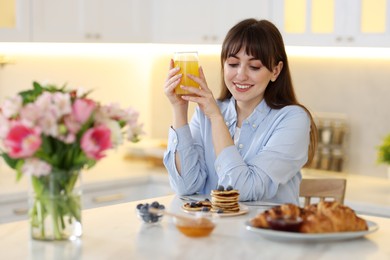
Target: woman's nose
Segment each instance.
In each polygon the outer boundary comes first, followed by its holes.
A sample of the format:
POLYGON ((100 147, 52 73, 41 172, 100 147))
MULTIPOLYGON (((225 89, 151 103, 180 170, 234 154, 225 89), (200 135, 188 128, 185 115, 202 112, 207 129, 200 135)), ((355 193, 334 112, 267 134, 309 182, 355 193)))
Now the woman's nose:
POLYGON ((243 80, 247 79, 247 72, 245 68, 246 67, 239 67, 239 69, 238 69, 236 77, 239 79, 243 80))

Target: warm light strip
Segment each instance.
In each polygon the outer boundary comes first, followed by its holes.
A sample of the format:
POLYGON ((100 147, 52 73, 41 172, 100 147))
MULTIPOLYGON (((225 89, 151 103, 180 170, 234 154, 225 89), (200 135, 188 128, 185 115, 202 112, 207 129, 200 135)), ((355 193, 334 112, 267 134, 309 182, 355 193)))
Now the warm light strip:
MULTIPOLYGON (((91 56, 95 57, 108 56, 120 57, 124 55, 133 54, 140 54, 144 53, 148 55, 169 54, 175 51, 194 50, 198 51, 200 55, 220 55, 221 45, 196 45, 174 44, 134 44, 120 43, 116 44, 104 43, 3 43, 0 42, 0 55, 24 55, 47 56, 65 56, 69 55, 76 56, 91 56)), ((385 59, 390 59, 390 48, 356 47, 322 47, 300 46, 287 46, 286 50, 289 56, 297 57, 318 58, 350 58, 385 59)))
POLYGON ((390 59, 390 48, 368 47, 322 47, 300 46, 287 46, 286 49, 288 56, 297 57, 320 58, 341 58, 364 59, 390 59))
POLYGON ((0 54, 28 55, 44 56, 46 55, 65 56, 69 55, 90 56, 121 56, 125 54, 131 54, 133 53, 140 54, 144 53, 148 55, 162 53, 172 53, 175 51, 197 51, 203 54, 212 54, 220 52, 220 45, 195 45, 161 44, 138 44, 116 43, 0 43, 0 54))

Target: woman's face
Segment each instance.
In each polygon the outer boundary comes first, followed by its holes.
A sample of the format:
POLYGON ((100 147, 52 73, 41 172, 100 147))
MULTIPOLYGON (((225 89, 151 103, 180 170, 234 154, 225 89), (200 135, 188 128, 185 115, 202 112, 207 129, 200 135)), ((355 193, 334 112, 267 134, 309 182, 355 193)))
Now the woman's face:
POLYGON ((254 107, 258 105, 263 99, 265 90, 270 80, 275 79, 274 74, 265 67, 259 59, 256 59, 252 56, 246 54, 245 49, 241 49, 236 55, 229 56, 224 63, 224 80, 229 90, 239 106, 254 107))

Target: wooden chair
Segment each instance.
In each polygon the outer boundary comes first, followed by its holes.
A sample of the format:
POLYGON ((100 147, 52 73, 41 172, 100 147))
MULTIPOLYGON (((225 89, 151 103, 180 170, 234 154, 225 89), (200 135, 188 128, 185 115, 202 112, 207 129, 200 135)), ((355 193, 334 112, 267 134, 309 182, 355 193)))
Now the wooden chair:
POLYGON ((303 178, 300 187, 300 192, 299 196, 304 198, 304 206, 309 205, 312 198, 317 198, 321 201, 330 200, 327 198, 337 201, 341 204, 344 204, 344 200, 346 188, 346 179, 337 179, 323 178, 311 179, 303 178))

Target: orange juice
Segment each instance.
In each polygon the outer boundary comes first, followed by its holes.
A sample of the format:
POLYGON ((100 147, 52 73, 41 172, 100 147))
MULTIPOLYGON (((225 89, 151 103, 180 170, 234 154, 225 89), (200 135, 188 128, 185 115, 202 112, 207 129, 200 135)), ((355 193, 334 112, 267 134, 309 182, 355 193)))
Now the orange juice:
POLYGON ((180 85, 195 87, 199 88, 199 84, 194 81, 188 77, 187 78, 187 74, 191 74, 195 76, 199 76, 199 72, 198 59, 197 52, 176 52, 174 58, 174 66, 176 67, 180 67, 180 71, 177 73, 181 73, 183 74, 180 82, 178 86, 176 87, 175 92, 176 94, 181 95, 190 94, 190 93, 180 88, 180 85))

